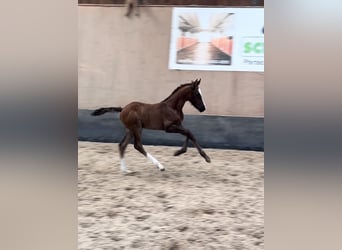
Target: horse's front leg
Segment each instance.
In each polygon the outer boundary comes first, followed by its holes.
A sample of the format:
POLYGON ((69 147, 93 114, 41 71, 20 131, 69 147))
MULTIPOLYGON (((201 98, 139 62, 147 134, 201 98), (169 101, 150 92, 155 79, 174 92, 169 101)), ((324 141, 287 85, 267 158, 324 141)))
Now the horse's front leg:
POLYGON ((187 137, 185 143, 182 148, 178 151, 176 153, 180 152, 181 153, 187 152, 186 151, 189 138, 193 143, 202 157, 208 162, 212 162, 211 161, 209 157, 203 150, 199 144, 198 145, 197 141, 191 132, 183 127, 182 125, 169 125, 171 126, 167 127, 166 132, 171 133, 180 133, 186 136, 187 137))
POLYGON ((181 149, 177 150, 174 154, 174 156, 178 156, 186 152, 187 150, 189 138, 187 136, 186 139, 181 149))

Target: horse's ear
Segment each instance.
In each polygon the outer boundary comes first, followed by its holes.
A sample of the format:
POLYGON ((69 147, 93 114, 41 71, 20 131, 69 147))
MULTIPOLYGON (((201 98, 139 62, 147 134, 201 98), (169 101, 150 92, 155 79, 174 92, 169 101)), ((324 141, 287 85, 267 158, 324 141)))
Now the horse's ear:
POLYGON ((195 79, 197 80, 192 81, 192 87, 194 91, 198 86, 198 79, 195 79))
POLYGON ((195 87, 198 87, 200 83, 201 79, 198 80, 197 78, 195 82, 195 87))

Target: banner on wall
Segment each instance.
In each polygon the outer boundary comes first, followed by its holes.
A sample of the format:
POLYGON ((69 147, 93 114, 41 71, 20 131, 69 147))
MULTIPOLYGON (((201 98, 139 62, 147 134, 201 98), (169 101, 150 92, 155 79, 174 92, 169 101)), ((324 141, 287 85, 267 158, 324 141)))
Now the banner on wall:
POLYGON ((205 70, 228 71, 251 71, 264 72, 264 8, 174 8, 172 16, 171 38, 169 60, 169 69, 188 70, 205 70))

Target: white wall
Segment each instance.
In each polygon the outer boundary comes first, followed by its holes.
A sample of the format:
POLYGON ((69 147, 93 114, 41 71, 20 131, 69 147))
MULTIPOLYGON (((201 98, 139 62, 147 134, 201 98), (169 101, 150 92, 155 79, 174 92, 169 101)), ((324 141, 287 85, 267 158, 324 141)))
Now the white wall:
MULTIPOLYGON (((107 7, 79 6, 79 87, 78 103, 80 109, 91 109, 106 106, 123 106, 134 100, 151 103, 159 102, 170 94, 179 84, 187 82, 197 78, 202 78, 201 87, 207 106, 205 114, 216 115, 259 117, 264 117, 264 74, 253 72, 228 72, 206 71, 177 71, 168 69, 168 60, 172 7, 141 7, 140 16, 129 19, 124 16, 126 8, 120 7, 107 7)), ((183 111, 187 114, 200 114, 188 103, 183 111)))

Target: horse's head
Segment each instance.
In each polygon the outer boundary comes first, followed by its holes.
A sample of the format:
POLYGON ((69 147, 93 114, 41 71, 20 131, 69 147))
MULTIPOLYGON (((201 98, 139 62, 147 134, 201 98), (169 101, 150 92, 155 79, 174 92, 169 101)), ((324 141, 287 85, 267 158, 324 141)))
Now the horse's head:
POLYGON ((196 79, 196 80, 191 82, 191 92, 189 100, 192 105, 199 111, 201 112, 205 111, 206 108, 199 85, 201 81, 201 79, 196 79))

